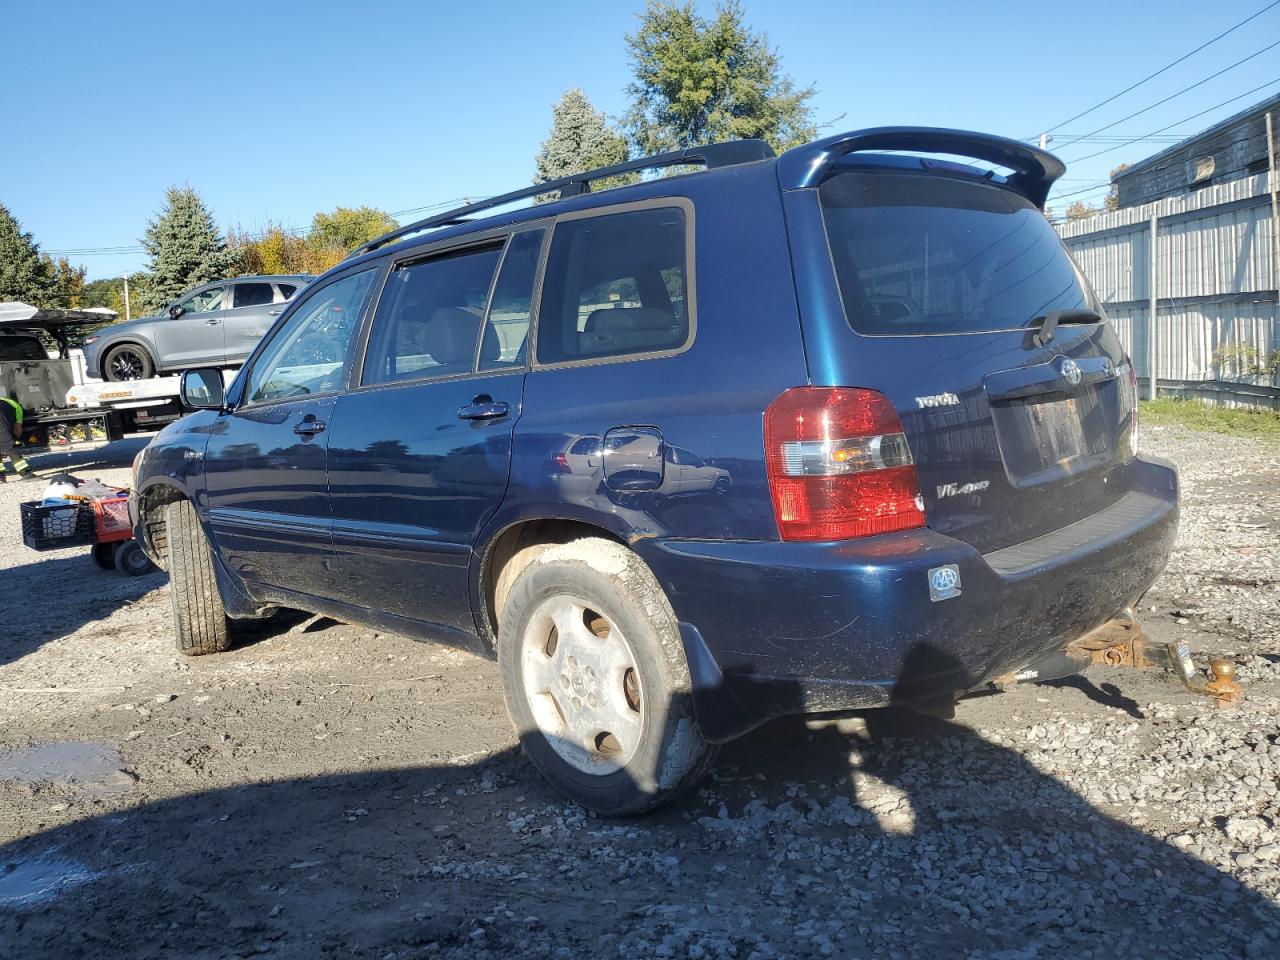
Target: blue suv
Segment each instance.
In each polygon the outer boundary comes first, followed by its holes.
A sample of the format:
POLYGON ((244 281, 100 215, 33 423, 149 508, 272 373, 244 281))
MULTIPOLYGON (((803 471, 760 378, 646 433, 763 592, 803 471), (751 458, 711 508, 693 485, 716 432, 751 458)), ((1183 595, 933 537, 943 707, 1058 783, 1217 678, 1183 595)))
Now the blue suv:
POLYGON ((375 241, 311 284, 291 303, 227 389, 216 369, 187 371, 182 394, 193 413, 162 431, 137 460, 132 509, 139 541, 169 574, 178 648, 191 656, 227 650, 233 622, 293 607, 496 656, 510 713, 529 759, 569 797, 603 813, 638 813, 697 783, 718 745, 773 717, 905 704, 938 707, 993 680, 1075 666, 1082 638, 1124 615, 1166 565, 1178 520, 1176 471, 1137 452, 1136 377, 1119 339, 1041 210, 1061 161, 1022 143, 957 130, 882 128, 837 135, 778 155, 756 140, 692 148, 539 185, 412 224, 375 241), (590 183, 622 175, 631 183, 592 193, 590 183))

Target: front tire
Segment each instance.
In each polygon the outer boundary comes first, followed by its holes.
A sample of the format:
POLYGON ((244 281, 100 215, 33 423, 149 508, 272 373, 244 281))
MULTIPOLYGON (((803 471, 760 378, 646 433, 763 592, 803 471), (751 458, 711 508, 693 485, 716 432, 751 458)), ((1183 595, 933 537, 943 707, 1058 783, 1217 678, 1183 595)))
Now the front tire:
POLYGON ((148 379, 154 375, 155 366, 151 357, 145 349, 138 345, 127 343, 112 348, 103 356, 102 371, 105 380, 113 382, 148 379))
POLYGON ((668 802, 697 784, 713 760, 714 748, 703 739, 692 710, 690 677, 675 616, 656 579, 639 558, 621 545, 604 539, 586 538, 546 548, 517 576, 499 616, 498 662, 509 712, 530 762, 557 788, 575 802, 608 816, 636 815, 668 802))
POLYGON ((165 512, 170 581, 170 594, 177 649, 185 656, 199 656, 226 651, 230 645, 228 617, 215 578, 211 548, 191 502, 184 499, 167 504, 165 512))

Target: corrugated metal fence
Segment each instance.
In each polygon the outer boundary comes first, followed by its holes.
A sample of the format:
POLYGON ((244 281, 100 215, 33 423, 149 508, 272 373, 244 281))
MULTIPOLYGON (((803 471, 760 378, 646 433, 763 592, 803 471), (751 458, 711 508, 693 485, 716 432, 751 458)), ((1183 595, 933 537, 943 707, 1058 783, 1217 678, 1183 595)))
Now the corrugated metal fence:
POLYGON ((1260 372, 1280 358, 1280 305, 1277 301, 1274 228, 1267 173, 1211 187, 1184 197, 1170 198, 1058 226, 1059 233, 1093 286, 1145 383, 1154 356, 1160 392, 1193 395, 1227 403, 1280 407, 1280 388, 1276 371, 1260 372), (1157 298, 1154 352, 1149 348, 1152 294, 1157 298), (1154 216, 1156 257, 1151 258, 1154 216))

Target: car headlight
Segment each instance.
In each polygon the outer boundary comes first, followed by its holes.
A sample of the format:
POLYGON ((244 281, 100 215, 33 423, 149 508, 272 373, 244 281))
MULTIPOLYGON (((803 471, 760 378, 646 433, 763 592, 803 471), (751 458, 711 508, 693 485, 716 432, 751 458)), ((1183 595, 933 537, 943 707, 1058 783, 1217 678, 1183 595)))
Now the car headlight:
POLYGON ((100 336, 89 336, 84 338, 83 343, 86 346, 91 345, 97 342, 101 339, 100 336))

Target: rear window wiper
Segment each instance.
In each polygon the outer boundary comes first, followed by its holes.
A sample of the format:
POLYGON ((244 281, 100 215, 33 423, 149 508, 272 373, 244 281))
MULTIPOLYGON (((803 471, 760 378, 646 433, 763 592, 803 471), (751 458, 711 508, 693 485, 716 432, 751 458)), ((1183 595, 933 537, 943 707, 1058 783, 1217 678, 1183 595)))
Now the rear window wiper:
POLYGON ((1083 308, 1053 310, 1044 315, 1035 317, 1029 322, 1028 327, 1040 323, 1039 330, 1033 335, 1032 340, 1036 346, 1042 347, 1048 344, 1053 338, 1058 324, 1085 323, 1093 323, 1102 321, 1103 317, 1097 312, 1091 309, 1083 308))

